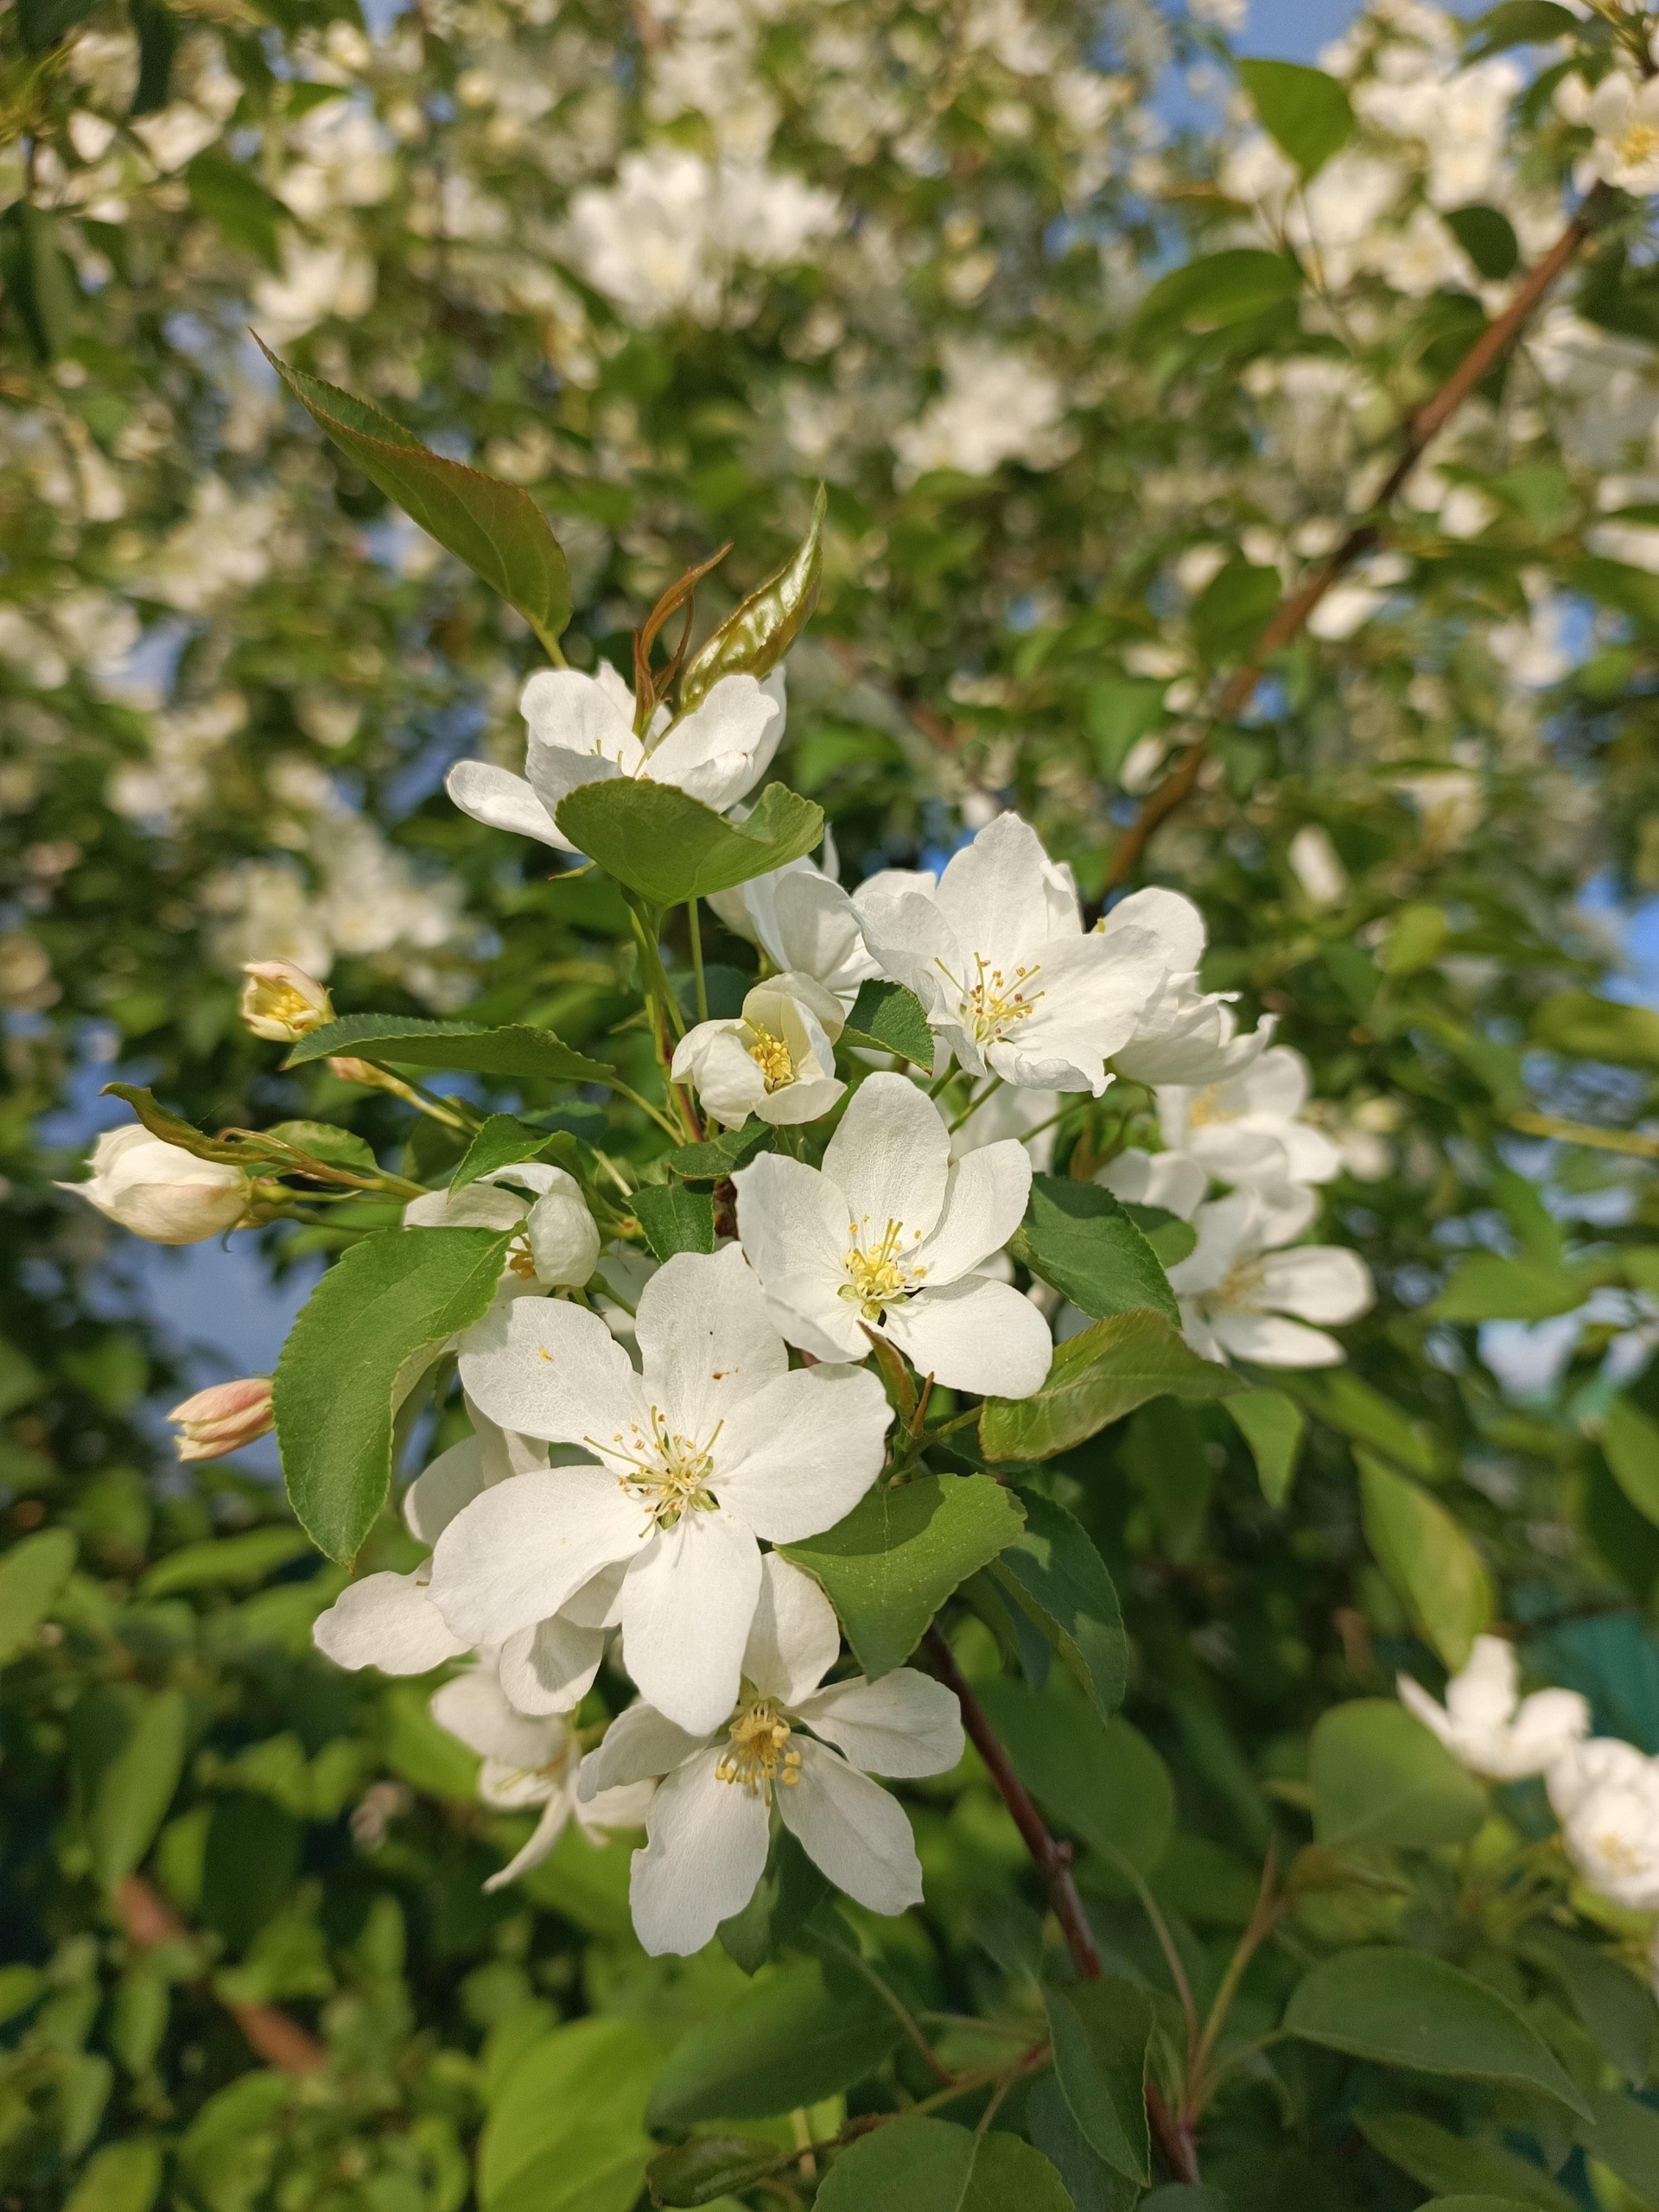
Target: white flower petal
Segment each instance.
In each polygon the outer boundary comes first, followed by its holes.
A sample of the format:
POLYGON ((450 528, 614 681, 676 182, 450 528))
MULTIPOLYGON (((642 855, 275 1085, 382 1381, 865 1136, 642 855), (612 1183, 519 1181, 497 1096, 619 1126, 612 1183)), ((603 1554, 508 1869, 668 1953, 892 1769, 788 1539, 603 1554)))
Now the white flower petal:
POLYGON ((531 1774, 557 1760, 570 1749, 571 1738, 565 1720, 556 1716, 532 1717, 517 1711, 508 1700, 493 1669, 480 1666, 465 1671, 441 1687, 430 1700, 431 1714, 437 1724, 470 1749, 510 1770, 531 1774))
POLYGON ((588 1802, 577 1797, 575 1806, 575 1816, 584 1834, 596 1845, 601 1845, 616 1831, 644 1828, 658 1785, 654 1777, 599 1792, 588 1802))
POLYGON ((527 760, 526 774, 531 788, 550 819, 556 817, 558 806, 571 791, 588 784, 619 779, 623 772, 613 760, 588 753, 580 753, 555 747, 531 746, 527 760))
POLYGON ((719 811, 733 804, 750 790, 769 764, 782 734, 785 716, 779 698, 750 675, 740 674, 722 677, 693 711, 671 727, 649 755, 642 772, 654 780, 676 785, 719 811))
POLYGON ((769 1553, 763 1560, 763 1582, 742 1662, 743 1675, 762 1695, 773 1698, 791 1709, 815 1690, 840 1653, 840 1627, 832 1605, 816 1580, 776 1553, 769 1553))
POLYGON ((629 1707, 610 1724, 600 1745, 582 1759, 578 1781, 578 1799, 585 1803, 610 1790, 670 1775, 712 1741, 709 1732, 694 1733, 683 1730, 643 1700, 629 1707))
POLYGON ((404 1519, 412 1535, 432 1546, 455 1515, 486 1487, 480 1443, 474 1434, 449 1447, 410 1483, 403 1499, 404 1519))
POLYGON ((486 1894, 493 1894, 544 1859, 553 1850, 568 1823, 572 1809, 572 1799, 568 1790, 561 1789, 548 1799, 533 1834, 506 1866, 481 1885, 486 1894))
POLYGON ((915 1084, 897 1073, 880 1072, 869 1077, 855 1093, 824 1154, 823 1173, 847 1201, 846 1221, 858 1225, 866 1243, 879 1243, 889 1222, 902 1225, 904 1253, 936 1227, 943 1207, 950 1167, 950 1139, 935 1106, 915 1084))
POLYGON ((433 1554, 433 1599, 454 1632, 474 1643, 498 1643, 553 1614, 575 1592, 613 1560, 632 1558, 639 1550, 645 1510, 609 1471, 598 1468, 570 1468, 528 1473, 483 1492, 446 1528, 433 1554))
POLYGON ((899 1777, 917 1777, 950 1771, 963 1756, 963 1736, 957 1699, 944 1684, 912 1669, 899 1667, 874 1682, 861 1677, 834 1684, 792 1704, 800 1720, 843 1754, 861 1772, 899 1777))
POLYGON ((566 1301, 539 1298, 522 1298, 496 1307, 461 1338, 460 1364, 463 1389, 489 1418, 505 1428, 556 1442, 580 1444, 591 1437, 608 1440, 646 1419, 646 1403, 629 1358, 596 1314, 566 1301))
POLYGON ((1094 1179, 1123 1202, 1161 1208, 1189 1221, 1205 1198, 1210 1179, 1203 1165, 1185 1153, 1171 1150, 1154 1155, 1131 1147, 1099 1171, 1094 1179))
POLYGON ((883 1319, 887 1333, 906 1355, 920 1376, 931 1375, 944 1386, 1007 1398, 1027 1398, 1040 1389, 1048 1373, 1053 1349, 1047 1325, 1038 1307, 1009 1285, 971 1275, 937 1290, 928 1290, 888 1308, 883 1319))
POLYGON ((537 1715, 572 1711, 592 1686, 604 1652, 604 1630, 580 1625, 559 1612, 507 1638, 500 1648, 499 1678, 504 1693, 519 1711, 537 1715))
POLYGON ((738 1784, 721 1782, 716 1777, 717 1754, 710 1751, 677 1770, 658 1788, 649 1808, 647 1847, 632 1857, 630 1894, 634 1928, 645 1951, 652 1955, 693 1954, 712 1939, 720 1923, 746 1907, 766 1867, 771 1822, 763 1800, 738 1784))
POLYGON ((835 1525, 859 1502, 879 1475, 893 1414, 879 1378, 868 1370, 824 1364, 785 1375, 757 1395, 734 1407, 721 1438, 712 1484, 723 1503, 736 1510, 756 1534, 776 1544, 797 1541, 835 1525))
POLYGON ((1340 1325, 1353 1320, 1370 1308, 1375 1296, 1369 1270, 1357 1255, 1343 1247, 1312 1246, 1272 1254, 1262 1261, 1262 1304, 1303 1319, 1340 1325))
POLYGON ((1117 902, 1102 921, 1099 932, 1109 938, 1122 928, 1133 927, 1147 931, 1159 941, 1170 971, 1184 975, 1198 969, 1206 944, 1205 925, 1199 908, 1183 894, 1162 887, 1151 887, 1135 893, 1117 902))
POLYGON ((832 1110, 847 1087, 839 1078, 827 1077, 804 1077, 762 1096, 753 1109, 759 1118, 776 1127, 800 1126, 822 1118, 832 1110))
POLYGON ((520 710, 528 727, 531 748, 605 758, 630 772, 636 772, 644 750, 632 729, 633 699, 620 679, 609 683, 575 670, 541 670, 527 680, 520 697, 520 710))
POLYGON ((677 1044, 670 1069, 673 1082, 692 1084, 705 1109, 728 1127, 736 1127, 765 1103, 767 1096, 764 1073, 742 1041, 743 1022, 734 1019, 705 1021, 689 1030, 677 1044))
POLYGON ((855 1308, 838 1296, 847 1279, 843 1258, 848 1247, 846 1209, 841 1195, 828 1178, 802 1162, 767 1154, 735 1175, 738 1225, 741 1244, 764 1287, 769 1314, 784 1336, 823 1360, 857 1359, 868 1354, 855 1308))
POLYGON ((1224 1308, 1211 1311, 1208 1318, 1216 1342, 1230 1355, 1262 1365, 1292 1369, 1324 1367, 1344 1363, 1346 1355, 1340 1343, 1325 1333, 1273 1314, 1246 1313, 1224 1308))
POLYGON ((573 854, 575 849, 558 830, 528 781, 503 768, 476 761, 462 761, 451 767, 445 782, 448 796, 460 810, 483 824, 531 838, 557 850, 573 854))
POLYGON ((926 1268, 925 1281, 930 1291, 952 1282, 1006 1246, 1023 1217, 1029 1197, 1033 1170, 1030 1157, 1018 1141, 1006 1138, 971 1151, 951 1168, 940 1221, 916 1253, 915 1267, 926 1268))
POLYGON ((901 1805, 887 1792, 846 1764, 837 1753, 804 1738, 799 1740, 801 1764, 796 1785, 779 1789, 778 1801, 783 1820, 816 1864, 836 1886, 873 1911, 893 1916, 923 1900, 922 1876, 909 1821, 901 1805))
POLYGON ((354 1671, 369 1665, 390 1675, 421 1675, 469 1648, 467 1642, 451 1632, 433 1602, 423 1580, 382 1572, 348 1585, 332 1606, 318 1616, 312 1632, 316 1647, 342 1669, 354 1671))
POLYGON ((761 1575, 760 1550, 749 1529, 732 1513, 694 1511, 684 1514, 673 1529, 659 1533, 632 1567, 622 1588, 621 1617, 626 1665, 644 1695, 669 1718, 692 1732, 710 1732, 728 1717, 737 1702, 742 1654, 758 1599, 761 1575))
POLYGON ((786 1346, 767 1315, 761 1287, 738 1244, 714 1255, 677 1253, 652 1277, 641 1295, 635 1320, 645 1392, 651 1404, 661 1409, 671 1429, 703 1446, 719 1422, 734 1417, 749 1398, 789 1370, 786 1346))
MULTIPOLYGON (((981 950, 1007 972, 1057 934, 1050 908, 1051 868, 1038 834, 1016 814, 999 815, 978 833, 971 843, 953 855, 941 876, 936 895, 938 907, 962 946, 981 950)), ((1071 929, 1080 931, 1074 893, 1070 899, 1071 929)), ((965 988, 975 980, 958 972, 957 982, 965 988)))

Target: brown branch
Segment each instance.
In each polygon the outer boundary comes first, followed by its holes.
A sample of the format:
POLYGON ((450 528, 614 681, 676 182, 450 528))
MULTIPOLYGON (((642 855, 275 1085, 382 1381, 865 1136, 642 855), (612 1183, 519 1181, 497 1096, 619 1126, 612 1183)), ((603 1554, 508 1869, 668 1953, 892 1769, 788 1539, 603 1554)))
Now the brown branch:
MULTIPOLYGON (((988 1717, 957 1665, 948 1643, 936 1624, 927 1632, 926 1647, 930 1666, 957 1698, 964 1728, 1014 1821, 1043 1879, 1077 1972, 1083 1979, 1097 1979, 1103 1972, 1092 1931, 1071 1873, 1071 1848, 1053 1837, 1013 1766, 988 1717)), ((1147 2116, 1166 2167, 1178 2182, 1198 2186, 1200 2177, 1194 2136, 1173 2113, 1155 2082, 1148 2076, 1145 2083, 1147 2116)))
POLYGON ((1357 560, 1373 549, 1381 536, 1381 519, 1434 438, 1504 355, 1594 226, 1605 192, 1599 188, 1588 198, 1548 254, 1531 270, 1506 309, 1486 327, 1437 394, 1412 416, 1403 449, 1373 504, 1373 518, 1354 527, 1322 568, 1281 601, 1258 642, 1252 660, 1225 680, 1211 710, 1210 727, 1185 749, 1179 762, 1153 791, 1114 845, 1105 881, 1108 892, 1128 879, 1156 829, 1192 795, 1209 752, 1214 726, 1233 721, 1250 702, 1262 678, 1264 662, 1299 635, 1314 609, 1357 560))
MULTIPOLYGON (((317 2072, 326 2064, 327 2054, 324 2045, 282 2010, 264 2003, 226 2003, 226 2007, 256 2055, 280 2071, 296 2075, 317 2072)), ((190 1932, 152 1886, 139 1875, 129 1875, 116 1887, 111 1898, 129 1942, 147 1949, 168 1942, 190 1941, 190 1932)))

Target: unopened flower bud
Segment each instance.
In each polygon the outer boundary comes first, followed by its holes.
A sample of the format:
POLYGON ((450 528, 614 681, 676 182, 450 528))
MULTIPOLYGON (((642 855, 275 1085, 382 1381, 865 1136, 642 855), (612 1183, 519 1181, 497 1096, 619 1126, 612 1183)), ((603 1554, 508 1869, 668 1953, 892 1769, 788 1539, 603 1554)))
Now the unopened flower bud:
POLYGON ((276 960, 244 963, 246 978, 239 1008, 245 1023, 257 1036, 274 1041, 293 1043, 335 1019, 332 1001, 327 988, 290 961, 276 960))
POLYGON ((383 1090, 401 1097, 418 1102, 418 1096, 410 1085, 394 1075, 360 1058, 343 1056, 331 1056, 324 1062, 327 1071, 339 1080, 355 1086, 383 1090))
POLYGON ((148 1240, 168 1244, 187 1244, 205 1240, 239 1225, 247 1212, 253 1188, 250 1177, 234 1165, 201 1159, 157 1137, 140 1124, 132 1124, 101 1136, 91 1158, 92 1177, 86 1183, 60 1185, 79 1194, 111 1218, 148 1240))
POLYGON ((245 1447, 269 1431, 273 1425, 271 1378, 255 1376, 214 1386, 199 1392, 172 1409, 167 1418, 179 1428, 178 1457, 181 1462, 217 1459, 245 1447))

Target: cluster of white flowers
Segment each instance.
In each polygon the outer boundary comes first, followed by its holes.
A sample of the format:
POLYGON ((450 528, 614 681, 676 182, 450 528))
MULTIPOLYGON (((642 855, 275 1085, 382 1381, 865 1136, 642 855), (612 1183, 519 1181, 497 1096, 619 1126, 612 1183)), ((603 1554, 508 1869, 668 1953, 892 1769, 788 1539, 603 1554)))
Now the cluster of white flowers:
POLYGON ((1401 1698, 1471 1773, 1499 1782, 1542 1776, 1567 1855, 1587 1888, 1618 1905, 1637 1912, 1659 1911, 1659 1762, 1621 1738, 1590 1737, 1591 1712, 1583 1696, 1554 1688, 1520 1698, 1516 1652, 1503 1639, 1481 1635, 1463 1669, 1449 1681, 1443 1707, 1403 1674, 1397 1681, 1401 1698))

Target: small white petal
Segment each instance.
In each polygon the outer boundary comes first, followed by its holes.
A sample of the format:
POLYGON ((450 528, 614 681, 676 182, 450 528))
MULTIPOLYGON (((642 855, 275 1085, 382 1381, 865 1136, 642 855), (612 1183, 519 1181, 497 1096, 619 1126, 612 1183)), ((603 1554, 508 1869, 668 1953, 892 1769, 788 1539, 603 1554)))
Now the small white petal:
POLYGON ((831 1527, 854 1509, 880 1473, 893 1413, 878 1377, 868 1370, 823 1364, 784 1375, 762 1392, 734 1407, 721 1437, 713 1484, 723 1504, 732 1507, 759 1535, 775 1544, 794 1541, 831 1527))
POLYGON ((963 1756, 963 1736, 957 1699, 944 1684, 910 1668, 899 1668, 873 1682, 861 1676, 832 1685, 792 1705, 801 1721, 842 1752, 861 1772, 899 1777, 919 1777, 951 1770, 963 1756))
POLYGON ((404 1497, 404 1517, 411 1535, 431 1546, 458 1512, 486 1487, 480 1440, 475 1435, 465 1438, 440 1455, 409 1486, 404 1497))
POLYGON ((497 766, 463 760, 449 770, 445 786, 451 801, 462 811, 485 825, 532 838, 556 850, 573 855, 575 849, 559 830, 528 781, 497 766))
POLYGON ((542 1861, 551 1853, 568 1823, 573 1806, 569 1790, 560 1790, 547 1800, 537 1824, 531 1837, 504 1868, 486 1879, 482 1886, 486 1895, 494 1893, 542 1861))
POLYGON ((1374 1292, 1369 1271, 1358 1255, 1345 1248, 1317 1246, 1300 1248, 1268 1255, 1262 1263, 1261 1303, 1303 1319, 1341 1325, 1363 1313, 1373 1302, 1374 1292))
POLYGON ((651 1955, 693 1954, 713 1938, 720 1923, 746 1907, 765 1869, 769 1844, 770 1821, 764 1801, 739 1784, 721 1782, 716 1777, 717 1754, 710 1750, 681 1767, 662 1783, 651 1803, 647 1847, 632 1857, 630 1893, 634 1927, 644 1948, 651 1955))
POLYGON ((1211 1312, 1209 1319, 1217 1343, 1231 1356, 1262 1365, 1290 1369, 1325 1367, 1343 1363, 1347 1355, 1339 1342, 1325 1332, 1275 1315, 1220 1309, 1211 1312))
POLYGON ((449 1625, 471 1643, 497 1643, 554 1613, 577 1590, 613 1561, 633 1557, 640 1548, 644 1510, 612 1475, 601 1468, 570 1468, 528 1473, 481 1493, 442 1533, 433 1558, 433 1598, 449 1625))
POLYGON ((640 1296, 635 1323, 645 1391, 652 1404, 661 1409, 670 1428, 703 1446, 720 1421, 732 1417, 756 1393, 789 1370, 785 1344, 769 1319, 761 1289, 740 1247, 734 1243, 713 1256, 677 1253, 654 1274, 640 1296))
POLYGON ((950 1166, 950 1140, 935 1106, 920 1089, 902 1075, 880 1071, 868 1077, 856 1092, 825 1152, 822 1173, 846 1200, 847 1221, 860 1225, 865 1243, 879 1242, 888 1223, 902 1224, 904 1253, 936 1227, 943 1208, 950 1166))
POLYGON ((803 1737, 798 1783, 777 1792, 783 1820, 816 1864, 836 1886, 873 1911, 893 1916, 923 1900, 922 1877, 908 1818, 899 1803, 880 1786, 853 1769, 836 1752, 803 1737))
POLYGON ((582 1759, 578 1783, 578 1798, 586 1803, 611 1790, 670 1775, 715 1739, 709 1732, 695 1734, 682 1729, 643 1700, 629 1707, 610 1724, 600 1745, 582 1759))
POLYGON ((559 1612, 507 1638, 500 1648, 499 1678, 504 1692, 518 1710, 535 1715, 571 1712, 592 1686, 603 1655, 605 1637, 603 1630, 580 1626, 559 1612))
POLYGON ((931 1375, 943 1386, 1007 1398, 1027 1398, 1041 1388, 1052 1363, 1053 1347, 1046 1322, 1039 1309, 1010 1285, 973 1275, 938 1290, 926 1290, 886 1310, 885 1332, 911 1360, 919 1376, 931 1375))
POLYGON ((646 1421, 647 1408, 631 1362, 597 1315, 564 1300, 523 1297, 493 1309, 461 1339, 460 1365, 462 1387, 484 1412, 501 1427, 556 1442, 582 1444, 590 1437, 609 1442, 615 1433, 646 1421))
POLYGON ((314 1624, 313 1637, 318 1649, 341 1668, 354 1671, 369 1665, 391 1675, 421 1675, 467 1649, 467 1642, 453 1635, 433 1602, 424 1581, 414 1577, 381 1572, 350 1584, 314 1624))
POLYGON ((629 1570, 620 1597, 626 1666, 645 1696, 664 1714, 691 1732, 707 1732, 727 1719, 737 1702, 742 1655, 760 1592, 761 1558, 753 1533, 729 1511, 690 1511, 671 1530, 657 1534, 629 1570))
POLYGON ((512 1770, 533 1772, 554 1762, 569 1750, 571 1739, 565 1720, 556 1716, 531 1717, 516 1710, 505 1696, 493 1669, 475 1666, 442 1685, 429 1700, 432 1715, 438 1725, 474 1751, 512 1770))
POLYGON ((742 1674, 759 1693, 792 1708, 813 1693, 840 1653, 840 1626, 830 1602, 813 1579, 774 1552, 765 1555, 762 1588, 743 1657, 742 1674))
POLYGON ((941 1219, 915 1254, 914 1268, 926 1269, 925 1281, 930 1290, 954 1282, 1005 1247, 1020 1224, 1029 1200, 1033 1163, 1020 1142, 1006 1139, 981 1146, 951 1167, 941 1219))

